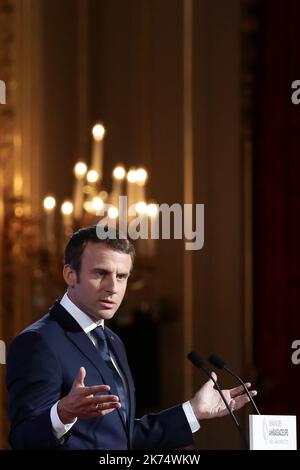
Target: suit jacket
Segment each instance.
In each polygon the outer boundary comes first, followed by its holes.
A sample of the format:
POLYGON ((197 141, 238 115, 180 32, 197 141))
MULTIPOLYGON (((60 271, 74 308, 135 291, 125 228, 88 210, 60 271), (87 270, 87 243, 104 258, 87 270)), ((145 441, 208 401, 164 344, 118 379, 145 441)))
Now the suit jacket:
POLYGON ((81 365, 86 369, 85 386, 103 384, 111 385, 110 393, 117 394, 111 373, 90 339, 75 320, 57 301, 46 315, 23 331, 12 343, 7 360, 7 386, 10 397, 9 413, 11 421, 10 442, 13 449, 75 449, 90 450, 174 448, 182 447, 193 442, 191 430, 181 405, 163 411, 157 414, 150 414, 135 420, 135 391, 133 379, 129 367, 124 346, 120 338, 108 329, 110 346, 127 381, 129 394, 129 419, 126 425, 119 410, 115 410, 107 415, 84 420, 78 419, 69 432, 59 441, 54 435, 50 416, 51 406, 69 392, 81 365))

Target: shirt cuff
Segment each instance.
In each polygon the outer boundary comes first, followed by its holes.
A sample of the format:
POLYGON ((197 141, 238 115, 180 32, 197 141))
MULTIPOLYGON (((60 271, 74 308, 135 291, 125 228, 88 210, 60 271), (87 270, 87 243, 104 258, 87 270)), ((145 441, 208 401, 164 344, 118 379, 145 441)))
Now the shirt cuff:
POLYGON ((182 404, 183 410, 186 416, 188 422, 191 429, 191 432, 194 433, 200 429, 200 424, 197 418, 196 417, 192 407, 190 401, 188 401, 182 404))
POLYGON ((66 424, 62 423, 58 415, 57 408, 58 402, 56 402, 52 407, 50 413, 50 417, 54 434, 57 439, 60 439, 70 430, 77 420, 77 417, 73 422, 66 424))

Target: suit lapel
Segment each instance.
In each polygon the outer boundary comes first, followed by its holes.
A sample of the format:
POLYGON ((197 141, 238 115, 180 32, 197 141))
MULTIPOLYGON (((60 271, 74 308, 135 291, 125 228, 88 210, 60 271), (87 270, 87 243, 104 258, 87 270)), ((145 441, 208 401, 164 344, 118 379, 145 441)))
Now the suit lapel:
POLYGON ((132 377, 131 371, 130 371, 125 351, 123 346, 119 339, 116 336, 110 329, 106 327, 108 341, 109 343, 109 347, 112 351, 117 360, 119 365, 121 368, 125 378, 127 379, 129 398, 129 421, 130 425, 132 427, 134 418, 133 414, 135 409, 135 400, 134 383, 132 377))

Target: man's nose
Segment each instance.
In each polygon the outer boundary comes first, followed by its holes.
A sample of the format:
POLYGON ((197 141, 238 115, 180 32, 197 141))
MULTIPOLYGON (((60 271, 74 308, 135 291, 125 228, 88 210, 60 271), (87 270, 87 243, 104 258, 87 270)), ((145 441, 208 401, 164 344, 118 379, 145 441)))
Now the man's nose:
POLYGON ((117 281, 115 276, 108 276, 107 281, 105 285, 105 290, 110 293, 113 294, 117 293, 117 281))

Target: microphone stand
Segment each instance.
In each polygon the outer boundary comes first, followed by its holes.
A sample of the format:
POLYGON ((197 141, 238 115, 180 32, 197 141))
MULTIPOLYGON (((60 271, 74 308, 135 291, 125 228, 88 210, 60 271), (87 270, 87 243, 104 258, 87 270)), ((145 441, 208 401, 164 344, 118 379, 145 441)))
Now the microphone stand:
POLYGON ((195 367, 199 368, 213 381, 215 389, 217 390, 221 397, 228 411, 230 416, 239 432, 243 444, 244 450, 249 450, 248 443, 245 434, 238 421, 235 415, 231 409, 222 391, 219 386, 218 382, 215 380, 210 371, 207 370, 204 366, 203 361, 199 355, 193 351, 186 356, 192 363, 195 367))
POLYGON ((209 362, 217 368, 221 370, 223 369, 239 381, 239 382, 243 387, 254 409, 259 416, 261 414, 260 413, 250 393, 243 380, 236 374, 231 370, 228 367, 223 360, 214 354, 212 354, 208 359, 209 362))

